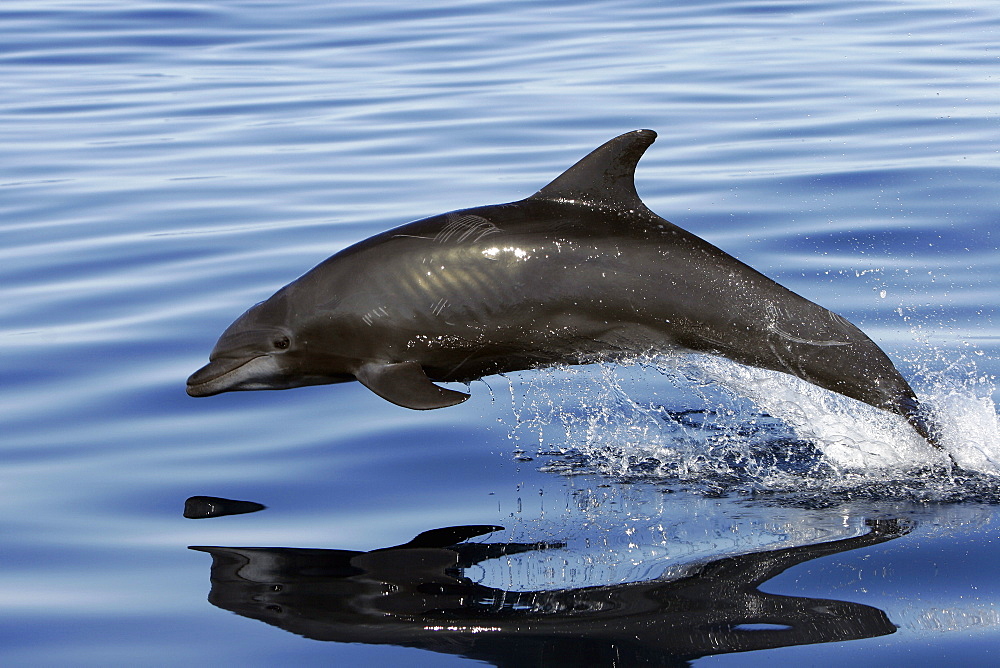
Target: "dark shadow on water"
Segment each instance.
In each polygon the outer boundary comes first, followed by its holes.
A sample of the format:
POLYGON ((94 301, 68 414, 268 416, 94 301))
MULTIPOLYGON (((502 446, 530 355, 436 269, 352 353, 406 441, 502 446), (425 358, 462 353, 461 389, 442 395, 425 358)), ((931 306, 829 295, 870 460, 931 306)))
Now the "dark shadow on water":
POLYGON ((217 606, 315 640, 396 645, 458 655, 502 667, 599 665, 606 666, 682 666, 701 656, 875 637, 895 633, 896 627, 882 610, 858 603, 763 593, 758 587, 790 567, 811 560, 892 540, 908 533, 913 526, 902 520, 866 521, 870 531, 865 535, 822 543, 724 558, 706 563, 683 577, 551 591, 506 591, 477 584, 464 575, 464 570, 480 562, 513 554, 564 548, 562 543, 470 543, 466 540, 501 529, 493 526, 464 526, 430 530, 403 545, 370 551, 285 548, 191 547, 213 555, 209 601, 217 606))

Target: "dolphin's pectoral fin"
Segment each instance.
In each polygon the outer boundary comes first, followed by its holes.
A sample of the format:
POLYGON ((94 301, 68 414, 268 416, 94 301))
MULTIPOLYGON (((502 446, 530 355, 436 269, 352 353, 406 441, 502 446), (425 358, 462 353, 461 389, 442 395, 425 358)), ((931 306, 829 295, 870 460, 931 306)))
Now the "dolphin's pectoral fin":
POLYGON ((448 407, 461 403, 469 398, 469 394, 437 386, 427 376, 420 364, 413 362, 387 363, 373 363, 363 364, 355 375, 358 381, 379 396, 399 406, 417 410, 425 410, 448 407))

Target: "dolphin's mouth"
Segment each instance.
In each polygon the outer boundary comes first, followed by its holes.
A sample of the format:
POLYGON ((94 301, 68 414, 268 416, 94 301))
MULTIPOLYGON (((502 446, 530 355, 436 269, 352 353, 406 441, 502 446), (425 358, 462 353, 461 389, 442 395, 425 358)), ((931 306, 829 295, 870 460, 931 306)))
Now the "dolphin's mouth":
POLYGON ((188 378, 186 390, 188 395, 194 397, 202 397, 216 395, 235 388, 243 378, 244 374, 236 374, 236 377, 231 377, 234 373, 263 356, 256 356, 247 358, 217 358, 194 373, 188 378))

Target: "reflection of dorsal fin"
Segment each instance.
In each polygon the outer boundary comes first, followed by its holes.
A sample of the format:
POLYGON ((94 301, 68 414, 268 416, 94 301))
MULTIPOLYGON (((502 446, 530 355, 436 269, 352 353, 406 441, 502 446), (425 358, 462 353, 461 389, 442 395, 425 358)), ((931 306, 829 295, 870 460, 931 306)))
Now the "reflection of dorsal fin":
POLYGON ((396 547, 398 548, 442 548, 451 547, 471 538, 502 530, 505 527, 493 525, 462 525, 464 526, 448 527, 424 531, 407 543, 396 547))
POLYGON ((637 194, 634 182, 634 171, 639 160, 645 151, 656 139, 656 133, 651 130, 636 130, 612 139, 596 149, 571 167, 549 184, 533 195, 531 199, 564 200, 573 200, 593 205, 620 208, 638 208, 643 206, 637 194))

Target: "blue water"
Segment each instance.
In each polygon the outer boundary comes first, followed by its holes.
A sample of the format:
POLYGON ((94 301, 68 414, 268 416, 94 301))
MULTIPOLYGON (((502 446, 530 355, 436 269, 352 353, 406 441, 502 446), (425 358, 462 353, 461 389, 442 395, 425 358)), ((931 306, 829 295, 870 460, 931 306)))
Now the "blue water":
POLYGON ((459 665, 556 665, 566 646, 584 648, 597 663, 632 665, 637 656, 666 665, 891 665, 982 665, 1000 646, 996 528, 1000 515, 1000 429, 997 416, 1000 135, 1000 7, 994 2, 489 2, 149 2, 9 0, 0 7, 0 434, 0 661, 5 665, 459 665), (357 384, 189 398, 184 379, 205 362, 218 334, 241 312, 341 248, 392 226, 444 211, 525 198, 604 140, 643 126, 660 132, 636 173, 638 190, 651 209, 860 326, 892 356, 943 425, 945 447, 967 471, 959 473, 892 420, 794 383, 710 360, 660 359, 655 365, 534 372, 472 384, 473 399, 457 408, 418 413, 392 406, 357 384), (673 621, 654 609, 663 630, 638 647, 587 629, 553 602, 572 594, 596 609, 649 583, 678 587, 712 564, 777 550, 794 558, 760 586, 763 593, 857 605, 847 617, 877 619, 858 633, 787 642, 788 620, 708 612, 716 642, 680 649, 673 621), (354 550, 377 589, 348 590, 273 566, 243 569, 244 605, 280 598, 256 619, 210 583, 212 557, 188 545, 354 550), (547 646, 529 620, 466 611, 456 618, 414 573, 421 558, 462 555, 449 545, 360 554, 409 541, 423 531, 462 524, 505 527, 464 542, 510 547, 438 577, 474 596, 529 600, 508 610, 551 622, 547 646), (410 611, 397 629, 376 614, 332 622, 325 612, 358 593, 411 607, 429 596, 436 616, 410 611), (182 518, 185 499, 195 494, 249 500, 269 506, 263 512, 200 520, 182 518), (741 649, 723 633, 761 640, 741 649), (820 558, 816 545, 841 546, 820 558))

